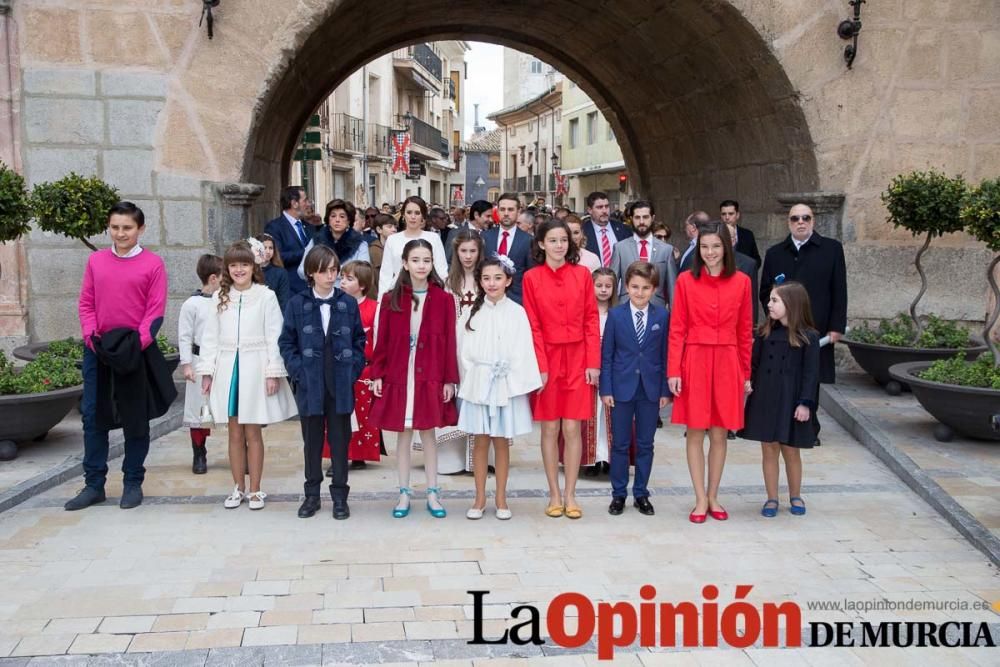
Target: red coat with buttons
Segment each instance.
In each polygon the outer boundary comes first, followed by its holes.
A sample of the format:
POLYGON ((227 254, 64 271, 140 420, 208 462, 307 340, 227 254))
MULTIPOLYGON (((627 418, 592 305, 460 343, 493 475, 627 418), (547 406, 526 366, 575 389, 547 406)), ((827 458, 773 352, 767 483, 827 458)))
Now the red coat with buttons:
MULTIPOLYGON (((443 388, 446 383, 455 384, 459 383, 456 337, 456 317, 453 297, 432 283, 425 299, 417 341, 415 362, 412 428, 418 430, 457 425, 458 415, 454 398, 446 403, 442 400, 443 388)), ((401 311, 393 311, 390 306, 391 292, 382 296, 376 342, 368 377, 383 380, 382 397, 375 400, 369 416, 369 423, 374 427, 395 432, 403 432, 405 419, 412 291, 404 286, 400 301, 401 311)))

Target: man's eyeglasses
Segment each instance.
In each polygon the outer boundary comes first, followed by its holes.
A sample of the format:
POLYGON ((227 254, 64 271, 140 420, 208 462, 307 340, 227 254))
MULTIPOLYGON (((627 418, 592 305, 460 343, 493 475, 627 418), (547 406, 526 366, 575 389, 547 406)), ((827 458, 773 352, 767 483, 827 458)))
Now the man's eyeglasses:
POLYGON ((654 237, 662 241, 666 241, 668 237, 664 234, 655 234, 654 237))
POLYGON ((799 221, 808 222, 812 220, 814 216, 807 214, 799 216, 800 215, 793 215, 789 216, 789 221, 794 223, 799 221))

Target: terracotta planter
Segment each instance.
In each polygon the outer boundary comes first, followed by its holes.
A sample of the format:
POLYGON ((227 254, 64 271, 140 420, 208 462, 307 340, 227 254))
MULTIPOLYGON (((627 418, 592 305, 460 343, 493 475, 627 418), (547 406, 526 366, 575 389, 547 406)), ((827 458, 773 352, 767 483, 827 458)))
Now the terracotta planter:
POLYGON ((938 440, 947 441, 951 439, 950 430, 978 440, 1000 441, 1000 390, 952 385, 921 379, 918 375, 930 366, 931 362, 909 362, 893 365, 889 370, 892 378, 911 387, 914 396, 925 410, 942 424, 945 428, 936 428, 934 435, 938 440))
MULTIPOLYGON (((41 342, 22 346, 13 349, 12 353, 15 358, 25 361, 33 361, 38 354, 47 350, 50 342, 41 342)), ((179 365, 179 353, 173 353, 164 355, 169 370, 172 374, 179 365)), ((81 366, 80 361, 76 365, 81 366)))
POLYGON ((902 391, 910 391, 908 383, 893 378, 889 371, 890 367, 898 364, 910 362, 925 362, 929 365, 933 361, 952 358, 961 351, 971 362, 988 348, 984 345, 959 349, 939 348, 912 348, 864 343, 844 338, 840 341, 847 345, 853 357, 860 367, 891 394, 897 395, 902 391))
POLYGON ((62 420, 77 403, 83 392, 83 385, 74 386, 41 393, 5 395, 0 396, 0 442, 4 451, 11 454, 8 458, 16 457, 16 443, 44 438, 48 431, 62 420))

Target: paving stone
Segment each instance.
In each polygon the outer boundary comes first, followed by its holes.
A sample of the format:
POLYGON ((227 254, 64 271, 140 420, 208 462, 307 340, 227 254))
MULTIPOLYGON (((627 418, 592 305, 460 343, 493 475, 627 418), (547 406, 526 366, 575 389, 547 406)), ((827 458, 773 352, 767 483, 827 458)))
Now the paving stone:
POLYGON ((191 631, 188 638, 187 649, 211 649, 231 647, 237 647, 241 645, 243 633, 243 628, 230 628, 226 629, 219 629, 191 631))
POLYGON ((260 667, 264 664, 265 654, 263 647, 254 647, 244 648, 222 648, 210 650, 204 667, 244 667, 253 666, 260 667))
POLYGON ((347 624, 324 624, 322 625, 298 625, 298 631, 297 640, 299 644, 318 644, 350 642, 352 638, 351 633, 351 626, 347 624))
POLYGON ((128 648, 129 653, 161 651, 175 651, 182 650, 186 647, 188 639, 188 632, 183 631, 179 632, 153 633, 146 633, 136 634, 128 648))
POLYGON ((83 618, 67 618, 53 619, 46 624, 42 632, 44 634, 72 634, 91 633, 96 631, 98 626, 101 622, 101 617, 87 617, 83 618))
POLYGON ((158 617, 152 616, 124 616, 122 617, 107 617, 101 623, 99 632, 113 634, 122 634, 149 633, 158 617))
POLYGON ((242 612, 223 612, 212 614, 207 621, 207 629, 257 627, 259 623, 261 614, 255 611, 244 611, 242 612))
POLYGON ((158 616, 151 629, 153 632, 163 632, 189 630, 200 630, 206 628, 209 616, 209 613, 196 613, 194 614, 171 614, 158 616))
POLYGON ((68 653, 82 653, 86 654, 107 653, 117 653, 124 652, 128 647, 132 639, 132 635, 92 634, 83 634, 78 635, 68 650, 68 653))
POLYGON ((277 667, 310 667, 322 664, 322 645, 297 645, 295 646, 267 646, 264 651, 264 666, 273 665, 277 667))
POLYGON ((72 634, 51 634, 24 637, 10 654, 11 657, 65 654, 77 636, 72 634))
POLYGON ((297 626, 273 626, 269 627, 248 628, 244 631, 243 646, 263 646, 295 644, 297 637, 297 626))
POLYGON ((373 623, 355 624, 351 626, 352 630, 352 642, 370 642, 400 640, 406 639, 404 628, 402 622, 383 622, 381 623, 373 623))
POLYGON ((364 610, 359 608, 355 609, 327 609, 315 610, 313 613, 313 623, 322 624, 339 624, 364 623, 364 610))

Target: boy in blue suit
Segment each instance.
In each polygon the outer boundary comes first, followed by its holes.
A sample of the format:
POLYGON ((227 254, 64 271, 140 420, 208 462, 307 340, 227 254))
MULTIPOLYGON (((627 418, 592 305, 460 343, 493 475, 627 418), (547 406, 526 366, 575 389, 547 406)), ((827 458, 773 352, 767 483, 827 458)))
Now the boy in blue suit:
POLYGON ((629 451, 634 427, 637 446, 633 487, 634 504, 644 516, 654 514, 647 487, 653 461, 653 441, 660 409, 666 407, 671 397, 667 384, 666 367, 669 317, 666 308, 650 302, 659 282, 656 268, 648 262, 635 261, 626 270, 624 278, 629 301, 609 310, 602 342, 602 362, 599 387, 603 403, 612 409, 612 446, 610 468, 612 495, 609 514, 622 515, 626 501, 629 472, 629 451))
POLYGON ((321 508, 320 485, 323 480, 322 459, 324 432, 330 448, 333 475, 330 487, 334 519, 347 519, 350 514, 348 503, 348 447, 352 434, 351 417, 354 407, 354 384, 364 369, 366 337, 361 321, 356 299, 334 286, 339 274, 339 260, 333 249, 321 245, 315 247, 304 257, 304 269, 310 289, 294 295, 285 307, 283 327, 278 343, 288 374, 296 382, 295 397, 299 412, 304 444, 305 479, 304 490, 305 498, 298 511, 299 518, 310 518, 321 508))

